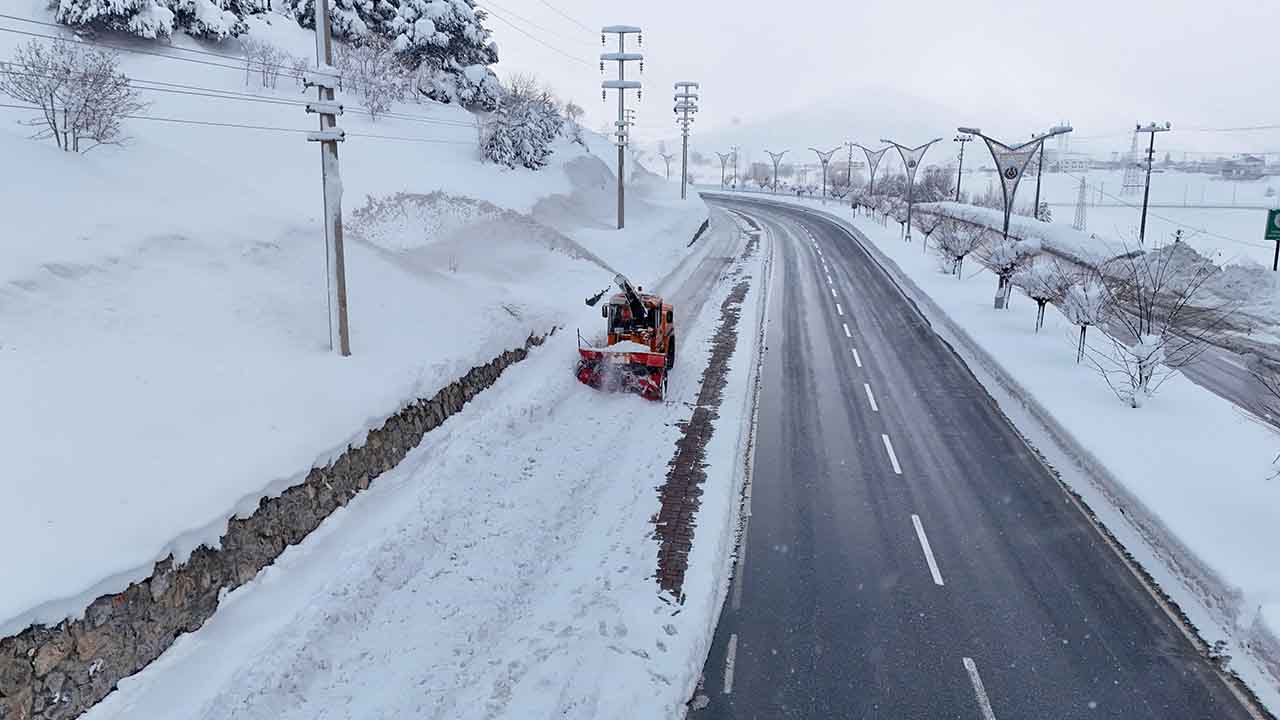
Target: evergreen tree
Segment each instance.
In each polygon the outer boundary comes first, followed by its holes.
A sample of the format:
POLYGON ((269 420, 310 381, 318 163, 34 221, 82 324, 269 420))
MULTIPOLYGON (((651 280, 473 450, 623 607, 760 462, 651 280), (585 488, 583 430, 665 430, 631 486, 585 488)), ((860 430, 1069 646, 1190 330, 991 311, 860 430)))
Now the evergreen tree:
POLYGON ((406 57, 407 62, 415 68, 427 62, 440 69, 455 65, 462 68, 474 65, 492 65, 498 60, 496 47, 483 23, 485 12, 474 7, 474 0, 398 0, 398 8, 389 24, 389 30, 395 49, 406 57))
MULTIPOLYGON (((339 40, 357 41, 373 34, 389 35, 391 22, 396 18, 397 8, 396 0, 329 0, 332 29, 333 36, 339 40)), ((314 28, 315 0, 284 0, 282 5, 285 13, 291 15, 305 28, 314 28)))
POLYGON ((159 0, 56 0, 55 20, 60 23, 75 27, 124 32, 147 38, 158 38, 170 36, 174 27, 174 13, 159 0))

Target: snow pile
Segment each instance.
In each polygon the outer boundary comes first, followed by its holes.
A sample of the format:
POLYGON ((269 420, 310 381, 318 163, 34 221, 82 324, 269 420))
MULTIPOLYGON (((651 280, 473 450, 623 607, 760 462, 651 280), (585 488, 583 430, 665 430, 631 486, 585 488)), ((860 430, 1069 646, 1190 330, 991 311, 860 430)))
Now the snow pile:
MULTIPOLYGON (((15 175, 0 198, 6 229, 0 240, 0 397, 0 430, 8 449, 0 491, 17 508, 0 527, 0 546, 39 548, 11 556, 0 572, 0 636, 80 613, 89 600, 147 575, 154 561, 217 542, 230 515, 252 513, 261 498, 296 484, 309 467, 325 464, 410 399, 428 396, 472 367, 555 325, 595 327, 600 317, 581 303, 611 279, 610 262, 645 286, 669 271, 708 212, 702 202, 678 200, 678 186, 636 184, 627 231, 607 230, 613 205, 584 206, 575 199, 592 195, 575 177, 613 177, 598 155, 611 146, 588 135, 590 149, 560 139, 550 166, 538 173, 479 163, 473 116, 459 108, 428 103, 394 107, 406 117, 342 116, 349 139, 341 148, 353 357, 343 360, 330 352, 318 148, 300 134, 129 120, 132 143, 79 156, 27 138, 27 128, 0 122, 0 150, 15 175), (529 217, 542 202, 556 204, 564 213, 529 217)), ((298 106, 148 92, 148 115, 263 127, 310 128, 314 120, 298 106)), ((125 54, 122 65, 131 77, 297 99, 297 87, 246 88, 243 70, 125 54)), ((290 19, 255 28, 276 45, 302 56, 315 41, 290 19)), ((0 35, 0 56, 7 57, 19 39, 0 35)))

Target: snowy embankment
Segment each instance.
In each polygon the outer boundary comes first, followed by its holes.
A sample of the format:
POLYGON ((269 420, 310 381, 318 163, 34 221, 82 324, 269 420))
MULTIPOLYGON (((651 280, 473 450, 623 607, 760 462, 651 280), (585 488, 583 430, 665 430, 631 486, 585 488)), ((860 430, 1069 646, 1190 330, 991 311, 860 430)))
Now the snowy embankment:
MULTIPOLYGON (((0 198, 6 230, 0 237, 0 429, 6 448, 0 490, 9 510, 0 526, 0 546, 32 550, 9 554, 0 571, 0 637, 79 614, 94 596, 121 590, 171 553, 180 561, 201 543, 216 546, 229 518, 299 482, 311 466, 324 465, 409 400, 423 397, 535 333, 600 317, 581 303, 621 270, 645 286, 677 264, 708 210, 696 199, 681 203, 677 189, 638 169, 631 178, 629 227, 614 231, 610 144, 588 135, 589 149, 562 140, 545 171, 508 170, 477 160, 475 117, 457 107, 411 103, 394 108, 405 117, 342 116, 350 139, 341 146, 353 357, 344 360, 329 352, 318 148, 298 133, 130 119, 130 144, 74 155, 28 137, 24 111, 1 110, 0 144, 11 178, 0 198)), ((179 93, 146 92, 147 116, 306 130, 316 122, 301 107, 179 93)), ((301 91, 284 77, 276 90, 246 85, 243 69, 124 53, 121 66, 132 78, 297 100, 301 91)), ((253 32, 300 57, 314 50, 313 34, 280 17, 253 32)), ((22 37, 0 35, 0 57, 7 57, 22 37)))
MULTIPOLYGON (((681 718, 706 656, 730 568, 759 357, 767 250, 763 248, 719 277, 696 282, 705 303, 680 291, 700 268, 687 261, 655 288, 677 302, 677 312, 702 308, 679 322, 682 357, 672 372, 667 403, 590 390, 574 380, 575 334, 559 333, 424 440, 408 458, 249 583, 226 597, 218 613, 200 629, 179 639, 160 659, 132 678, 85 716, 91 720, 162 717, 171 720, 366 718, 681 718), (724 397, 715 426, 683 605, 659 593, 654 577, 657 552, 651 521, 660 508, 656 492, 681 433, 677 424, 689 420, 723 302, 734 282, 751 278, 724 397)), ((733 221, 718 215, 712 230, 691 251, 703 257, 742 253, 733 221)))
POLYGON ((1074 363, 1078 330, 1052 305, 1040 333, 1034 331, 1035 302, 1016 293, 1010 311, 992 310, 997 281, 986 268, 960 279, 940 271, 936 256, 922 253, 919 241, 905 244, 895 223, 888 228, 837 205, 777 198, 782 201, 825 212, 860 231, 906 291, 968 363, 1014 421, 1187 615, 1208 643, 1225 642, 1222 652, 1234 658, 1230 665, 1271 709, 1280 708, 1280 568, 1273 549, 1280 547, 1280 481, 1275 478, 1280 436, 1246 413, 1177 373, 1139 410, 1120 402, 1090 365, 1074 363))
MULTIPOLYGON (((1097 265, 1108 260, 1138 250, 1137 238, 1126 240, 1079 231, 1067 226, 1042 223, 1030 217, 1013 214, 1010 219, 1010 234, 1022 238, 1038 238, 1045 249, 1071 261, 1091 265, 1097 265)), ((916 212, 938 213, 987 226, 998 232, 1003 230, 1003 211, 969 204, 951 202, 923 203, 916 206, 916 212)))

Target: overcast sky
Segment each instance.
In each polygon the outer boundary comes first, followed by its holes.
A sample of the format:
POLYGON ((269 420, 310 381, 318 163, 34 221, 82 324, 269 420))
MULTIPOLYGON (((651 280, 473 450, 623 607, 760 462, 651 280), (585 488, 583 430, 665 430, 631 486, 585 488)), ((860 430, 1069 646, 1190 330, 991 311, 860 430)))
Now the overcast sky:
MULTIPOLYGON (((1191 129, 1280 125, 1280 0, 1075 0, 1067 3, 1036 0, 837 0, 798 2, 678 0, 476 0, 492 14, 488 22, 501 51, 500 73, 534 71, 565 97, 585 106, 593 129, 616 118, 616 97, 602 104, 599 87, 600 25, 629 24, 644 28, 645 94, 638 106, 641 140, 674 135, 671 108, 672 82, 687 79, 701 82, 703 99, 694 134, 717 135, 735 126, 812 108, 820 112, 840 106, 885 128, 859 127, 858 132, 892 135, 899 119, 926 113, 937 127, 953 134, 956 124, 975 125, 992 134, 1018 138, 1063 119, 1075 125, 1075 148, 1097 152, 1125 149, 1134 122, 1171 121, 1177 131, 1159 139, 1170 150, 1280 152, 1280 131, 1208 132, 1191 129), (555 48, 544 47, 520 29, 555 48)), ((833 120, 829 137, 811 140, 815 145, 851 139, 872 143, 879 138, 847 138, 843 121, 833 120)))

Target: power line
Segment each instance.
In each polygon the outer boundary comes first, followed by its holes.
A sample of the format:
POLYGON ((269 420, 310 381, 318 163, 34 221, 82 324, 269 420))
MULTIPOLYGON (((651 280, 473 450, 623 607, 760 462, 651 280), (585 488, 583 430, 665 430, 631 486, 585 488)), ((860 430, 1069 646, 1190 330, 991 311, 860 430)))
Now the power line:
POLYGON ((569 21, 587 31, 594 33, 594 30, 556 7, 546 0, 538 0, 542 4, 569 21))
MULTIPOLYGON (((530 25, 534 28, 555 36, 568 42, 594 46, 594 41, 583 40, 571 38, 539 24, 509 9, 503 7, 489 0, 485 0, 486 4, 530 25)), ((478 6, 491 12, 492 8, 487 8, 483 6, 478 6)))
POLYGON ((577 63, 590 67, 590 63, 577 56, 556 47, 546 42, 525 30, 518 25, 490 9, 489 14, 503 22, 522 34, 549 49, 577 63))

